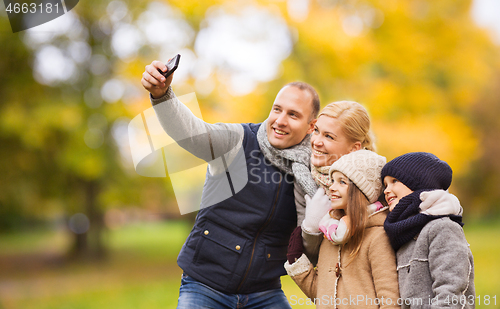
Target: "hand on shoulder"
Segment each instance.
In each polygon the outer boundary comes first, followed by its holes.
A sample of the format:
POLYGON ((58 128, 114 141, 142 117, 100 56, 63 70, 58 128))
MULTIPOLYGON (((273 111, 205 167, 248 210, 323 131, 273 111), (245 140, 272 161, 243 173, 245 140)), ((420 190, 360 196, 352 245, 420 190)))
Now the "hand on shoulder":
POLYGON ((420 209, 421 213, 429 215, 437 216, 442 215, 457 215, 461 216, 463 212, 463 209, 457 197, 447 191, 439 189, 440 190, 425 191, 420 194, 420 199, 422 202, 420 205, 420 209))

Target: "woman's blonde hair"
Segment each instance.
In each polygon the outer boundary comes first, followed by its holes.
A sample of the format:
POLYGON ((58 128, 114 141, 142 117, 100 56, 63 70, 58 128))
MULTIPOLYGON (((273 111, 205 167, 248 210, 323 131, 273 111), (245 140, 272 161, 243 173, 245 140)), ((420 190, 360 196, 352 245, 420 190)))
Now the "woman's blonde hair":
POLYGON ((344 133, 349 140, 353 142, 360 142, 362 149, 367 149, 372 151, 376 151, 374 140, 374 136, 370 128, 370 119, 367 110, 359 103, 351 101, 339 101, 328 104, 320 113, 318 118, 322 116, 322 115, 337 119, 340 123, 344 133))

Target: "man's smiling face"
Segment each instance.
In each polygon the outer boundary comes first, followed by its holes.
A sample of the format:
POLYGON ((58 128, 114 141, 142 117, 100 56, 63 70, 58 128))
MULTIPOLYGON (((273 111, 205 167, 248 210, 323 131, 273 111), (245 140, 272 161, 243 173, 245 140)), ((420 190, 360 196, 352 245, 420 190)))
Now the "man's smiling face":
POLYGON ((312 120, 312 97, 308 92, 293 86, 286 86, 280 90, 276 97, 267 121, 267 136, 271 145, 279 149, 283 149, 288 148, 300 143, 306 135, 312 133, 316 120, 312 120))

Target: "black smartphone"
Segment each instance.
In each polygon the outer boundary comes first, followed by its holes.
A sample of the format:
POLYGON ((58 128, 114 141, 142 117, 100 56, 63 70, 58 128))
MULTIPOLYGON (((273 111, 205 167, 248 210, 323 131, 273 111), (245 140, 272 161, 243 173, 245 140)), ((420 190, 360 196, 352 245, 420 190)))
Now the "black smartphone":
POLYGON ((158 70, 160 73, 161 74, 166 78, 172 74, 177 68, 180 60, 180 54, 177 54, 176 56, 172 58, 166 64, 167 70, 168 71, 164 72, 159 69, 158 70))

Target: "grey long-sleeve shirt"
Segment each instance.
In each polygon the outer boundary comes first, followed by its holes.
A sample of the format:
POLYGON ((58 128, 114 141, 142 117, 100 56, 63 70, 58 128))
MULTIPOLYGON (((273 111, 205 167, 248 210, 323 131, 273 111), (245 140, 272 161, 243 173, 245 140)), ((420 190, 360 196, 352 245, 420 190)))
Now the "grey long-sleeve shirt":
POLYGON ((221 161, 213 161, 213 159, 224 155, 228 167, 236 156, 242 144, 244 133, 243 127, 239 124, 229 124, 223 123, 209 124, 198 118, 181 102, 177 99, 170 86, 165 95, 154 100, 151 96, 151 101, 159 121, 166 133, 172 138, 182 147, 197 157, 209 163, 209 170, 212 175, 216 175, 225 172, 226 168, 221 161))

